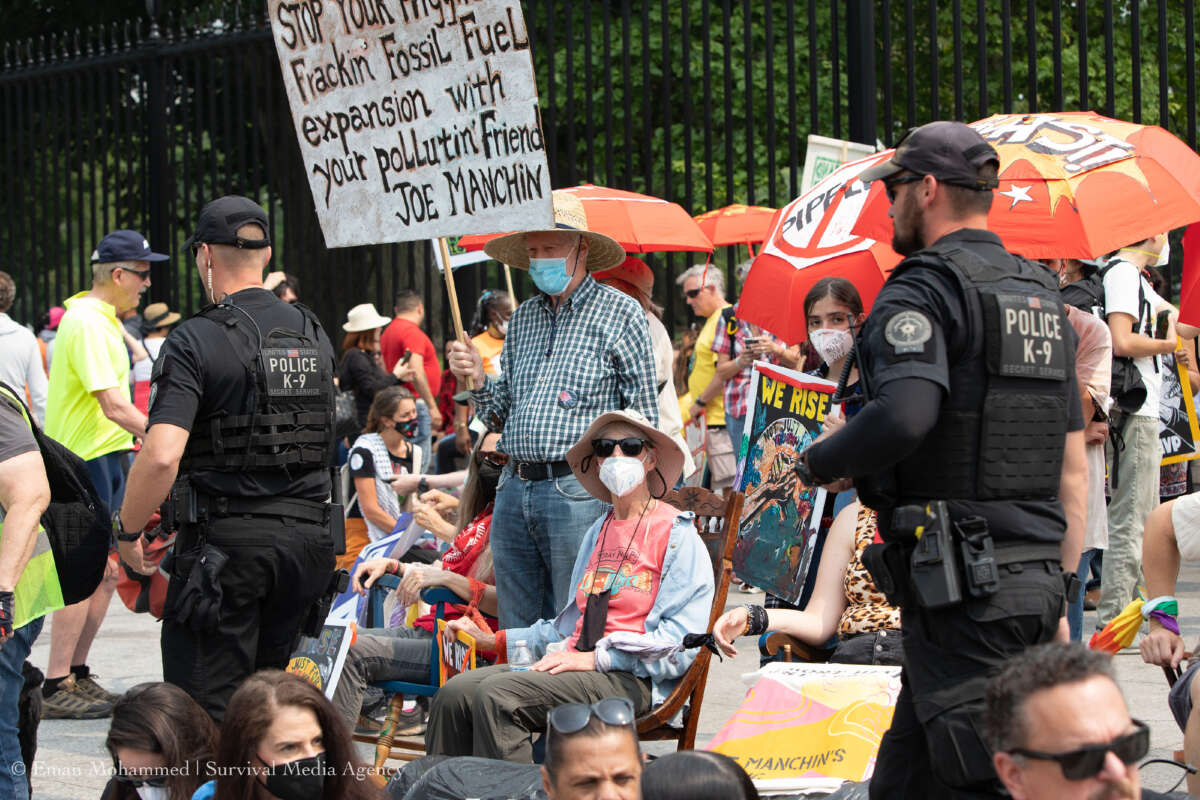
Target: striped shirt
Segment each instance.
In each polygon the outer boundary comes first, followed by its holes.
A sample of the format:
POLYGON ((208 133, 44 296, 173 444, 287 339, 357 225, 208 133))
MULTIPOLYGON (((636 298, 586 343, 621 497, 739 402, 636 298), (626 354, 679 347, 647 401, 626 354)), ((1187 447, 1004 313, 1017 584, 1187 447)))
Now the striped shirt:
POLYGON ((640 304, 613 288, 599 284, 589 274, 556 311, 552 310, 548 297, 541 293, 521 304, 513 314, 500 358, 500 378, 487 377, 485 386, 471 393, 478 417, 493 430, 504 430, 499 449, 520 461, 546 462, 562 460, 596 417, 610 410, 635 409, 657 425, 655 369, 648 326, 640 304))

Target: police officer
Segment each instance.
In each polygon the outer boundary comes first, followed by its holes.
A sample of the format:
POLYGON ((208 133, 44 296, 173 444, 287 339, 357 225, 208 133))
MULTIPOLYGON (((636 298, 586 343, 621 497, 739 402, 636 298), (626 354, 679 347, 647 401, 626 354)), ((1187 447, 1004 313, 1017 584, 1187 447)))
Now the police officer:
POLYGON ((173 521, 179 532, 165 607, 161 642, 164 679, 183 688, 218 721, 238 684, 257 669, 286 667, 306 616, 326 592, 333 570, 329 467, 333 433, 333 348, 313 313, 302 306, 285 303, 261 285, 271 254, 268 220, 262 208, 246 197, 224 196, 206 205, 188 242, 210 303, 169 335, 152 372, 148 434, 131 470, 124 503, 114 522, 120 555, 132 568, 145 572, 140 531, 161 502, 165 522, 173 521))
POLYGON ((1074 371, 1075 340, 1052 277, 1041 267, 1008 252, 986 226, 999 164, 997 152, 967 125, 942 120, 914 129, 900 142, 892 159, 862 173, 862 181, 884 180, 894 226, 893 249, 905 256, 882 288, 858 341, 861 374, 870 393, 868 405, 835 432, 826 431, 801 457, 796 470, 807 483, 826 485, 851 477, 865 503, 878 511, 883 544, 874 546, 868 564, 877 581, 901 607, 905 657, 902 687, 891 728, 883 739, 871 786, 870 797, 1006 797, 979 733, 986 681, 1012 656, 1065 630, 1064 565, 1073 573, 1080 554, 1086 486, 1082 414, 1074 371))

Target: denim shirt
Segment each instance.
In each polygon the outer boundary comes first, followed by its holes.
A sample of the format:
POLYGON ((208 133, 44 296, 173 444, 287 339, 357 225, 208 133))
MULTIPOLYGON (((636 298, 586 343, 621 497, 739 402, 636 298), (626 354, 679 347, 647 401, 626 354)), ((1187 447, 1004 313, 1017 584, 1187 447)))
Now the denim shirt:
MULTIPOLYGON (((671 645, 679 645, 686 634, 707 632, 714 593, 713 568, 707 549, 695 529, 692 512, 679 512, 673 523, 665 554, 658 593, 645 622, 645 638, 671 645)), ((673 657, 643 661, 634 654, 614 649, 607 651, 607 663, 597 659, 597 668, 601 671, 624 671, 650 680, 652 684, 652 703, 658 705, 667 697, 695 659, 696 651, 683 651, 673 657)), ((547 644, 564 641, 574 633, 581 615, 573 592, 570 602, 554 620, 541 620, 530 627, 505 631, 510 660, 517 641, 524 640, 536 659, 545 655, 547 644)), ((607 512, 589 528, 584 538, 572 572, 571 587, 577 587, 582 580, 607 512)))

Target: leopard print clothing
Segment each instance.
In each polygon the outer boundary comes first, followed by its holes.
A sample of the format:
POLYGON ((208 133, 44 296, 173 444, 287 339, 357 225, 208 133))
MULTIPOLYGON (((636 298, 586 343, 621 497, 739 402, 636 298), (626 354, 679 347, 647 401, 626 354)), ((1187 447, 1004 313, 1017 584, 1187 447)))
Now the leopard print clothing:
POLYGON ((862 553, 865 547, 874 541, 876 532, 876 512, 863 506, 858 511, 853 555, 844 576, 844 590, 847 601, 847 606, 841 617, 838 630, 840 636, 872 632, 884 629, 900 629, 900 610, 896 607, 889 605, 884 595, 878 589, 862 561, 862 553))

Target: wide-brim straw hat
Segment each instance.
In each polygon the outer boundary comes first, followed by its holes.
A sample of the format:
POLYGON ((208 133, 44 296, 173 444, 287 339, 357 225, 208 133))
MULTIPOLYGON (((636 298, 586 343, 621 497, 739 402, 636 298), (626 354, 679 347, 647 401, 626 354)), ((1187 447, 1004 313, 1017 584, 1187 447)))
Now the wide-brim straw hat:
POLYGON ((147 305, 143 312, 143 325, 146 330, 154 330, 175 324, 182 318, 179 313, 170 311, 166 303, 158 302, 147 305))
POLYGON ((347 314, 348 322, 343 324, 343 330, 349 333, 365 331, 383 327, 391 322, 392 318, 380 315, 372 303, 364 303, 351 308, 347 314))
POLYGON ((552 194, 554 217, 554 227, 537 229, 509 234, 489 241, 483 247, 487 255, 512 267, 529 269, 529 257, 525 237, 527 233, 542 232, 579 232, 587 242, 588 252, 586 267, 589 271, 603 270, 621 263, 625 257, 625 250, 612 237, 588 230, 587 217, 582 201, 576 195, 556 189, 552 194))
POLYGON ((625 423, 639 430, 644 438, 650 441, 654 448, 657 461, 657 469, 647 474, 647 486, 653 491, 658 489, 656 472, 662 475, 663 493, 673 488, 680 478, 684 462, 684 453, 675 440, 652 425, 644 415, 634 410, 608 411, 597 417, 578 441, 567 452, 566 459, 574 474, 581 484, 592 496, 606 503, 612 503, 611 493, 599 478, 599 460, 593 454, 592 441, 601 437, 602 430, 612 423, 625 423))

